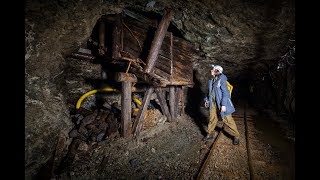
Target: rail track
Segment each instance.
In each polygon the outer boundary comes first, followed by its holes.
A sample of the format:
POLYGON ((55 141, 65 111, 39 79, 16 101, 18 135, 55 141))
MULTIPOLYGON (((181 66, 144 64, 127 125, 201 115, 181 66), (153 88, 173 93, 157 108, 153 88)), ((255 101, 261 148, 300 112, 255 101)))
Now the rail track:
POLYGON ((266 171, 261 171, 261 169, 266 169, 268 163, 265 157, 265 148, 261 147, 261 143, 257 139, 256 135, 257 131, 254 127, 254 122, 252 116, 252 111, 248 109, 247 102, 239 102, 237 111, 232 115, 235 121, 240 135, 240 145, 233 145, 231 140, 221 129, 215 139, 212 143, 209 151, 206 157, 203 161, 200 169, 198 174, 196 178, 197 180, 208 179, 264 179, 264 173, 262 173, 266 171), (235 167, 241 167, 240 169, 235 167))

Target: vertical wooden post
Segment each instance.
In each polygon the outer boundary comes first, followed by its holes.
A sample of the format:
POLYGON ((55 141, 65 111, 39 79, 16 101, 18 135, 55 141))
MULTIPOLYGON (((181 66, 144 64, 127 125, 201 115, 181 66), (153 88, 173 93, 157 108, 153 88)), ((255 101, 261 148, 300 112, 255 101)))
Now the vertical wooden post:
POLYGON ((127 137, 130 135, 128 130, 131 123, 131 84, 133 83, 129 82, 122 82, 122 86, 121 103, 121 124, 122 128, 121 130, 121 134, 123 137, 127 137))
POLYGON ((174 71, 173 66, 173 36, 171 31, 170 34, 170 83, 172 83, 173 79, 173 69, 174 71))
POLYGON ((175 114, 174 116, 175 112, 175 86, 170 86, 169 89, 169 99, 170 111, 172 120, 175 120, 175 114))
POLYGON ((174 115, 176 119, 178 116, 179 111, 181 112, 179 108, 180 108, 179 105, 179 104, 181 97, 181 86, 177 86, 176 89, 175 104, 175 110, 174 108, 175 112, 174 115))
POLYGON ((172 121, 171 115, 169 111, 169 109, 167 105, 167 103, 162 90, 160 89, 162 88, 156 88, 155 91, 157 95, 158 101, 159 99, 160 106, 164 115, 167 117, 168 121, 172 121))
POLYGON ((121 136, 125 137, 129 137, 130 133, 129 128, 131 124, 131 95, 132 91, 131 90, 132 82, 137 82, 137 79, 135 75, 134 74, 126 73, 122 73, 120 72, 116 74, 115 79, 118 82, 122 82, 122 86, 121 103, 121 136))
POLYGON ((182 91, 181 96, 181 115, 180 113, 181 116, 185 114, 185 107, 184 103, 185 99, 185 93, 184 95, 185 88, 182 87, 182 89, 181 93, 182 91))
POLYGON ((160 23, 155 33, 154 39, 153 40, 151 44, 151 46, 147 59, 147 64, 144 70, 144 72, 149 74, 153 68, 155 64, 155 62, 158 58, 158 54, 162 44, 164 38, 170 23, 172 15, 172 13, 171 9, 167 9, 163 17, 162 18, 160 23))
POLYGON ((120 51, 122 50, 122 15, 120 14, 119 13, 116 17, 116 19, 113 25, 112 40, 112 58, 115 59, 120 59, 121 57, 120 51))
POLYGON ((134 138, 138 138, 141 129, 143 124, 144 117, 145 111, 146 111, 150 101, 151 96, 154 90, 153 87, 150 87, 146 92, 143 99, 143 106, 141 110, 139 112, 134 123, 133 130, 133 134, 134 138))

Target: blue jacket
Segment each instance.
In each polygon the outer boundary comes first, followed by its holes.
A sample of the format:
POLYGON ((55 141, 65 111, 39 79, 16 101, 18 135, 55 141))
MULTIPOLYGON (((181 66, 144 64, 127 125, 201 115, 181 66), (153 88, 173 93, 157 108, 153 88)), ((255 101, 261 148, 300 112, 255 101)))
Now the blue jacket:
POLYGON ((209 102, 209 109, 213 108, 212 107, 213 100, 211 91, 212 91, 213 88, 215 92, 215 98, 217 105, 219 111, 222 118, 223 118, 228 115, 233 113, 235 110, 234 106, 231 100, 229 90, 228 91, 226 80, 227 82, 227 77, 223 74, 222 73, 214 83, 212 79, 209 80, 208 84, 209 92, 208 96, 209 102), (226 112, 221 113, 221 106, 226 106, 226 112))

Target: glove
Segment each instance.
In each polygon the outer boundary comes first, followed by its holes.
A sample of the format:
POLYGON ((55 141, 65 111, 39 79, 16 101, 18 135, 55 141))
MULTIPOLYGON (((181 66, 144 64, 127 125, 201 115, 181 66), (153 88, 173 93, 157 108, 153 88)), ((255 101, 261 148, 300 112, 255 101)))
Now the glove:
POLYGON ((207 109, 209 106, 209 102, 207 98, 205 98, 204 101, 205 101, 204 105, 207 109))
POLYGON ((222 106, 221 108, 221 112, 226 112, 226 106, 222 106))

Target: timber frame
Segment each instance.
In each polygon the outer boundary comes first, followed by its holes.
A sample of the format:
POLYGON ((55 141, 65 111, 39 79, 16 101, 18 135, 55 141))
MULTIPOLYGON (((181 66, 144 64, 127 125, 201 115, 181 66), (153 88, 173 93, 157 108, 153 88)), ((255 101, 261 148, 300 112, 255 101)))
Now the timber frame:
MULTIPOLYGON (((168 30, 173 13, 171 9, 167 8, 159 23, 157 19, 150 19, 127 9, 125 9, 119 14, 112 16, 103 16, 98 22, 98 38, 99 42, 97 42, 98 56, 114 64, 121 64, 125 66, 124 72, 116 72, 115 81, 121 83, 121 135, 129 138, 132 134, 134 138, 138 137, 142 127, 144 114, 150 102, 151 95, 155 93, 161 108, 162 113, 166 116, 168 121, 173 121, 180 115, 184 113, 184 90, 188 87, 193 87, 193 56, 198 53, 191 44, 185 40, 176 36, 168 30), (144 95, 141 108, 132 124, 131 122, 131 93, 138 91, 134 85, 138 83, 145 84, 143 89, 144 95), (106 37, 110 37, 111 44, 106 43, 106 37), (107 30, 111 31, 111 36, 106 35, 107 30), (169 98, 169 102, 167 104, 167 94, 169 98)), ((92 54, 86 54, 81 52, 71 54, 76 58, 91 60, 95 58, 92 54)))

